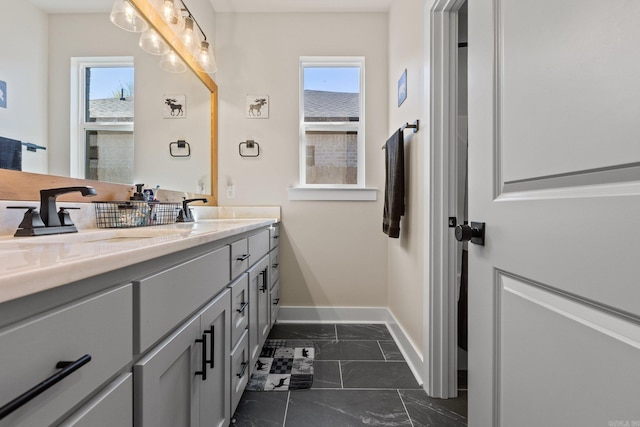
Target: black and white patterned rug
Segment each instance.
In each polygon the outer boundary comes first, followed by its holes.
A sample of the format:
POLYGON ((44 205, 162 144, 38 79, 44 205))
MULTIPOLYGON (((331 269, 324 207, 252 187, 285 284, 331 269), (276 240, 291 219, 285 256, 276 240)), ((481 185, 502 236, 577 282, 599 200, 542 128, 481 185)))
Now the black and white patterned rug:
POLYGON ((248 383, 246 390, 257 391, 280 391, 309 389, 313 382, 313 373, 314 347, 312 341, 288 340, 266 340, 248 383))

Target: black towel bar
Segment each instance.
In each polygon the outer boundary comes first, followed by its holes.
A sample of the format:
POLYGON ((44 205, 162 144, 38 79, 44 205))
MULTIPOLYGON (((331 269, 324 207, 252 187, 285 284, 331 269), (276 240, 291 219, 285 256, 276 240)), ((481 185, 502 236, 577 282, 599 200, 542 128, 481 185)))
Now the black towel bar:
MULTIPOLYGON (((417 133, 419 130, 419 120, 417 120, 412 123, 413 124, 408 123, 408 122, 401 126, 400 129, 401 130, 407 129, 408 128, 413 129, 413 133, 417 133)), ((386 144, 382 146, 383 151, 386 147, 386 144)))

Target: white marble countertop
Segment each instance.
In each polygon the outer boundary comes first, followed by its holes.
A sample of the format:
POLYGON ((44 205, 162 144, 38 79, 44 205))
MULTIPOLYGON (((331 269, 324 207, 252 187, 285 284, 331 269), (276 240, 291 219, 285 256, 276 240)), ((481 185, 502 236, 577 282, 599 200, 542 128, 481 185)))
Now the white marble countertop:
POLYGON ((181 223, 168 225, 122 229, 98 229, 82 230, 77 233, 32 237, 0 237, 0 303, 50 289, 155 258, 273 224, 279 220, 272 218, 260 219, 222 219, 202 220, 192 223, 181 223))

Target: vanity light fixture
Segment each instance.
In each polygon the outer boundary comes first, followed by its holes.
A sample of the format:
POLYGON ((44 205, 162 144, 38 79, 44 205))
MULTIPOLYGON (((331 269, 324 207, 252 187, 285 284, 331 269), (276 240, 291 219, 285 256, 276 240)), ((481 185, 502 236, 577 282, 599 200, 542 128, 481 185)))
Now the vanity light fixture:
POLYGON ((125 30, 132 32, 144 32, 149 28, 149 24, 142 18, 134 7, 128 0, 115 0, 112 9, 110 16, 110 19, 113 24, 125 30))
POLYGON ((185 55, 183 48, 177 49, 172 45, 176 42, 185 46, 193 58, 198 72, 213 73, 217 72, 217 65, 206 35, 188 8, 182 0, 166 0, 149 2, 159 15, 168 25, 170 30, 173 34, 169 36, 163 32, 162 36, 142 18, 130 0, 115 0, 110 20, 116 25, 129 31, 142 32, 138 45, 147 52, 156 55, 163 55, 159 66, 166 71, 177 73, 186 71, 186 65, 180 56, 185 55), (202 37, 194 30, 194 23, 202 37), (180 55, 175 52, 180 51, 180 55))

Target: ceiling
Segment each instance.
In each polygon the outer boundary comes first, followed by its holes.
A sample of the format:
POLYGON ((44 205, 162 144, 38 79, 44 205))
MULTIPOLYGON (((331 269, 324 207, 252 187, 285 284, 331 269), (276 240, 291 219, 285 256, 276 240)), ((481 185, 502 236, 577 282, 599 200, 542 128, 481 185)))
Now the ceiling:
MULTIPOLYGON (((220 13, 229 12, 249 13, 254 12, 262 13, 277 12, 342 12, 346 13, 353 12, 387 12, 392 0, 209 0, 215 11, 220 13)), ((111 11, 113 0, 29 0, 36 6, 50 13, 107 13, 111 11)), ((187 5, 189 0, 185 0, 187 5)))

